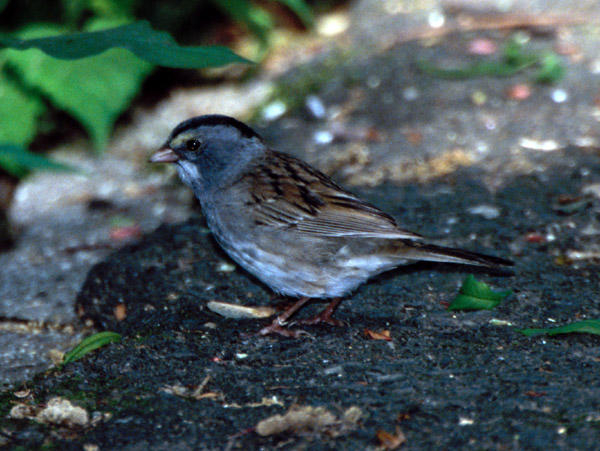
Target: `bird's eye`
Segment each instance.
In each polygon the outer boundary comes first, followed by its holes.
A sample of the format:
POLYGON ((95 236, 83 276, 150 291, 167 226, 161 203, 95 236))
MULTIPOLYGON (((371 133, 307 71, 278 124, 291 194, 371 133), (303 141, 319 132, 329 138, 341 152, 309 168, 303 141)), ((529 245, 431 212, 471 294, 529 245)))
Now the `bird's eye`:
POLYGON ((199 140, 195 139, 188 139, 185 144, 187 149, 191 151, 195 151, 199 149, 201 144, 199 140))

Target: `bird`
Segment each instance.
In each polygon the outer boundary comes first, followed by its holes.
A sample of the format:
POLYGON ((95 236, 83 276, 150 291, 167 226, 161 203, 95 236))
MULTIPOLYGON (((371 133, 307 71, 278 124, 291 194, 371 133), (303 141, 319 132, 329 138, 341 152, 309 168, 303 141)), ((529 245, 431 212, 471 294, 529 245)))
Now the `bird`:
POLYGON ((316 316, 292 324, 328 324, 340 326, 345 323, 332 316, 342 299, 373 276, 414 261, 430 261, 474 265, 495 269, 514 264, 509 259, 427 243, 421 235, 401 228, 393 217, 338 185, 331 178, 302 160, 271 148, 259 134, 243 122, 225 115, 211 114, 191 118, 180 123, 172 131, 163 146, 150 157, 150 163, 174 163, 180 179, 192 189, 201 206, 209 228, 217 242, 234 261, 278 294, 297 299, 268 325, 258 330, 259 335, 278 334, 287 337, 298 337, 306 332, 290 328, 290 317, 312 300, 330 301, 328 306, 316 316))

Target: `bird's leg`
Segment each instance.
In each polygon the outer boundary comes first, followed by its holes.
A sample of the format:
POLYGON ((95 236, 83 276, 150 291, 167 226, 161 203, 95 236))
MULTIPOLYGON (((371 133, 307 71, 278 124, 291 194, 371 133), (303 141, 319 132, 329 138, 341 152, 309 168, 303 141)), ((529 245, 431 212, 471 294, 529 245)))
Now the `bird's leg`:
POLYGON ((303 320, 298 321, 298 324, 309 325, 313 325, 323 323, 329 324, 335 326, 343 326, 346 324, 342 321, 332 317, 333 314, 341 302, 343 298, 334 298, 328 305, 325 309, 314 317, 303 320))
POLYGON ((302 297, 273 320, 271 324, 259 330, 258 335, 267 335, 275 333, 288 337, 297 337, 301 335, 309 335, 305 332, 300 330, 292 330, 284 327, 291 316, 292 316, 311 299, 307 297, 302 297))

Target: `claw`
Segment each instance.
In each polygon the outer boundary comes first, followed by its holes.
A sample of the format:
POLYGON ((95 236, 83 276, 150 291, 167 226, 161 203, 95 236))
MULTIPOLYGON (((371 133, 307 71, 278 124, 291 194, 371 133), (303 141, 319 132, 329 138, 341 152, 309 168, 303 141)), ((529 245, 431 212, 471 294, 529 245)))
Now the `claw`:
POLYGON ((309 338, 314 339, 314 337, 306 331, 298 329, 289 329, 282 327, 279 323, 277 317, 270 325, 263 328, 258 331, 257 335, 265 336, 272 334, 278 334, 285 337, 292 338, 296 338, 305 337, 309 338))
POLYGON ((333 314, 336 309, 341 301, 341 299, 337 298, 332 301, 322 312, 315 316, 311 318, 306 319, 297 321, 298 324, 307 325, 313 325, 325 323, 334 326, 346 326, 346 323, 342 321, 332 317, 333 314))

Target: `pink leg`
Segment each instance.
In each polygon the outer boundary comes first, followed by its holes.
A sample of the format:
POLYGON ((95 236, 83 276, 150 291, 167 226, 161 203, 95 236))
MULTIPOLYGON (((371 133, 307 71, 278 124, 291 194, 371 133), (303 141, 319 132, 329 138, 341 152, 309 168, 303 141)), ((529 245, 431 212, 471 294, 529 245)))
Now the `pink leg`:
POLYGON ((292 316, 310 300, 310 298, 306 297, 301 298, 277 317, 273 321, 270 325, 259 330, 258 335, 267 335, 275 333, 279 334, 283 336, 296 338, 302 335, 310 335, 301 330, 291 330, 284 327, 291 316, 292 316))
POLYGON ((308 325, 313 325, 323 323, 329 324, 335 326, 345 326, 344 322, 332 317, 333 314, 341 302, 343 298, 337 298, 333 299, 323 311, 315 316, 307 319, 298 321, 299 324, 308 325))

